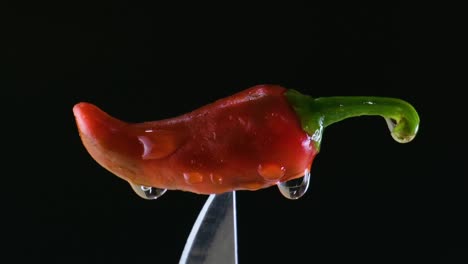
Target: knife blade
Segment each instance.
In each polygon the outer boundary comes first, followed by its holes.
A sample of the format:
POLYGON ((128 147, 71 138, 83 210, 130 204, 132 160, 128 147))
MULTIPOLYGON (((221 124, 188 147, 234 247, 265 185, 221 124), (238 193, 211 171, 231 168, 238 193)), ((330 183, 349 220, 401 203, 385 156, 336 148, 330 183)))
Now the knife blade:
POLYGON ((179 262, 179 264, 220 264, 218 263, 234 264, 238 264, 237 251, 237 234, 236 211, 236 200, 235 191, 226 193, 210 195, 201 210, 195 222, 189 235, 179 262))

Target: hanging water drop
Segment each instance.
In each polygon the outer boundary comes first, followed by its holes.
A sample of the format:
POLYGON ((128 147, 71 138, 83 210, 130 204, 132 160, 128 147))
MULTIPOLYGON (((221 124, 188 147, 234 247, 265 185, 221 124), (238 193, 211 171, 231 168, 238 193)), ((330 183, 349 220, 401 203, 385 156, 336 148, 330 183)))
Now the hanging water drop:
POLYGON ((137 195, 144 199, 150 200, 154 200, 162 196, 167 190, 168 189, 163 189, 159 188, 146 186, 130 183, 131 186, 137 195))
POLYGON ((289 199, 295 200, 301 198, 306 192, 309 186, 310 180, 310 170, 306 169, 303 177, 295 179, 290 180, 285 182, 278 183, 277 185, 282 195, 289 199))
POLYGON ((392 133, 397 123, 395 119, 389 118, 385 118, 385 120, 391 133, 392 133))
POLYGON ((394 140, 400 143, 407 143, 413 140, 416 134, 415 133, 411 133, 407 134, 401 132, 401 128, 399 129, 397 128, 398 124, 398 122, 396 119, 390 118, 385 118, 387 124, 392 136, 394 140))

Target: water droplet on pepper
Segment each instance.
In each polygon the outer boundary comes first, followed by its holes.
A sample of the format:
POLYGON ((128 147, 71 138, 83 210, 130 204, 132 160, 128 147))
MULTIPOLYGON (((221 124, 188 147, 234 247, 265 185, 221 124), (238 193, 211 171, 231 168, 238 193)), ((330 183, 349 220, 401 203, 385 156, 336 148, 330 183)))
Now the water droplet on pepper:
POLYGON ((390 131, 390 132, 394 132, 393 131, 397 123, 395 119, 389 118, 385 118, 385 120, 387 124, 390 131))
POLYGON ((210 178, 212 182, 212 183, 217 184, 219 185, 223 183, 223 177, 221 175, 215 174, 210 174, 210 178))
POLYGON ((138 136, 139 142, 143 145, 143 149, 142 158, 146 160, 151 159, 158 159, 163 158, 173 153, 179 146, 182 140, 181 136, 171 131, 159 130, 154 130, 150 129, 144 131, 147 132, 143 135, 138 136))
POLYGON ((195 172, 191 172, 189 173, 183 173, 184 178, 185 180, 188 184, 192 184, 201 183, 203 180, 203 175, 201 173, 195 172))
POLYGON ((306 169, 303 177, 279 183, 277 185, 282 195, 289 199, 295 200, 296 199, 301 198, 306 192, 309 186, 310 180, 310 170, 306 169))
POLYGON ((385 118, 385 120, 387 124, 391 134, 394 139, 395 140, 400 143, 405 143, 409 142, 413 140, 416 134, 402 134, 401 132, 395 131, 398 124, 398 121, 392 118, 385 118))
POLYGON ((156 199, 162 196, 167 190, 168 189, 162 189, 154 187, 145 186, 131 183, 130 184, 135 193, 143 199, 152 200, 156 199))
POLYGON ((272 181, 278 180, 285 175, 285 171, 286 171, 285 167, 272 163, 267 163, 263 164, 260 164, 257 169, 257 171, 265 180, 272 181))

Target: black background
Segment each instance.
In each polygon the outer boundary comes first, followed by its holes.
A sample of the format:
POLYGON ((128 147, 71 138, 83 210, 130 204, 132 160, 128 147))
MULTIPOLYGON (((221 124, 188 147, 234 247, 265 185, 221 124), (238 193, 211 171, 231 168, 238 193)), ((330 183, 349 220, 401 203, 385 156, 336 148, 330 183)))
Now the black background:
POLYGON ((268 4, 258 5, 237 3, 195 4, 175 3, 171 6, 122 1, 85 3, 68 1, 25 3, 2 3, 4 53, 2 79, 5 150, 2 213, 2 257, 13 256, 9 263, 26 260, 42 263, 177 263, 190 230, 207 196, 182 192, 169 192, 156 201, 145 201, 133 194, 127 183, 110 174, 93 161, 80 142, 72 113, 72 106, 81 101, 92 102, 113 115, 127 121, 136 122, 173 117, 262 82, 278 84, 315 96, 358 95, 390 96, 407 100, 418 110, 421 118, 420 133, 413 142, 404 145, 393 142, 382 118, 366 117, 347 120, 326 129, 321 152, 313 163, 311 188, 304 197, 296 201, 284 199, 275 187, 255 192, 238 192, 239 263, 336 263, 341 261, 363 263, 467 263, 466 197, 468 186, 464 165, 464 144, 458 114, 463 112, 462 99, 452 87, 438 86, 439 76, 430 70, 437 52, 428 46, 432 40, 431 17, 419 12, 414 13, 396 2, 381 5, 332 3, 327 6, 316 4, 268 4))

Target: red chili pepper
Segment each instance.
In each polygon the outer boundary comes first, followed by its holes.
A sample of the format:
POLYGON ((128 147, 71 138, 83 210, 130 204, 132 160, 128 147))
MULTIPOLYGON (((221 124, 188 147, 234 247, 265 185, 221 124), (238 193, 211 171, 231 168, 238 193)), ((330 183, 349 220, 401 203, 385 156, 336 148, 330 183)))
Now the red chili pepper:
MULTIPOLYGON (((259 85, 220 100, 179 117, 158 121, 131 124, 112 117, 90 103, 79 103, 73 108, 82 142, 93 158, 107 170, 131 183, 136 191, 157 191, 152 198, 158 198, 166 189, 188 191, 201 194, 221 193, 236 190, 257 190, 277 184, 284 187, 291 187, 291 180, 307 176, 314 158, 319 151, 324 128, 331 124, 349 117, 364 115, 379 115, 385 117, 395 140, 402 143, 411 141, 417 133, 419 122, 419 116, 411 105, 399 99, 376 97, 328 97, 315 99, 295 91, 272 85, 259 85)), ((301 186, 304 192, 308 185, 304 180, 301 186)), ((295 196, 291 193, 290 198, 300 197, 303 192, 295 196)))

